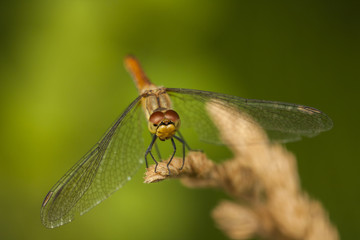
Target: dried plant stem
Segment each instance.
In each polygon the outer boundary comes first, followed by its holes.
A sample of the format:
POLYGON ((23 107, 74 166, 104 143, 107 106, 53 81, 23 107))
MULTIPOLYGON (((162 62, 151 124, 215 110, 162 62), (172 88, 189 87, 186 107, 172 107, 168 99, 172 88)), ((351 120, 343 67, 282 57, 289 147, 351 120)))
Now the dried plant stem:
POLYGON ((170 165, 171 175, 168 176, 167 161, 160 162, 155 173, 154 166, 149 167, 146 173, 145 182, 150 183, 172 178, 180 178, 183 184, 191 188, 205 187, 218 188, 223 190, 233 198, 235 202, 223 201, 213 210, 212 215, 218 226, 222 230, 232 239, 247 239, 257 236, 263 239, 298 239, 315 240, 321 239, 334 240, 339 239, 337 230, 331 223, 326 212, 318 201, 312 199, 301 189, 294 155, 286 150, 281 144, 270 144, 263 130, 246 116, 237 116, 222 109, 220 104, 212 103, 207 106, 209 112, 220 131, 222 139, 230 148, 234 155, 233 159, 217 164, 210 160, 202 152, 191 152, 187 155, 184 168, 180 171, 182 158, 174 158, 170 165), (233 124, 236 118, 236 125, 233 124))

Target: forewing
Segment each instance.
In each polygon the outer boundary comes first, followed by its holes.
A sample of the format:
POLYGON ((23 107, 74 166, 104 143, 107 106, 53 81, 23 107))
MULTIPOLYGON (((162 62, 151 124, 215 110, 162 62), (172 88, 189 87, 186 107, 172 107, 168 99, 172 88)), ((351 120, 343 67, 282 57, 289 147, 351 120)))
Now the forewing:
MULTIPOLYGON (((174 108, 180 116, 183 125, 189 124, 198 134, 201 139, 207 142, 221 143, 218 131, 214 124, 211 120, 206 110, 206 104, 215 100, 223 109, 231 111, 237 111, 250 117, 251 121, 255 121, 267 132, 268 136, 271 140, 285 142, 294 141, 299 139, 303 136, 312 137, 323 131, 329 130, 333 124, 331 119, 324 113, 317 109, 301 105, 279 102, 249 99, 223 94, 212 92, 198 90, 174 88, 166 88, 173 102, 174 108)), ((235 120, 232 124, 237 124, 235 120)))
POLYGON ((133 176, 141 165, 144 150, 144 146, 142 133, 144 124, 142 120, 144 119, 139 104, 140 96, 134 100, 120 117, 97 144, 60 179, 50 191, 44 200, 41 211, 41 218, 42 222, 46 227, 53 228, 64 224, 73 220, 76 215, 84 213, 92 208, 108 197, 117 190, 133 176))

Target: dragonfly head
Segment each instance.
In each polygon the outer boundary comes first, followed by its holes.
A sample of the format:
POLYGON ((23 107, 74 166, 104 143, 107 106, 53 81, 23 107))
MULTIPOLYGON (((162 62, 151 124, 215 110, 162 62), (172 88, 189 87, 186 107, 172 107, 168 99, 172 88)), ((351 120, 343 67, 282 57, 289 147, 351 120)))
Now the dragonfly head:
POLYGON ((149 118, 148 125, 149 130, 152 134, 156 134, 159 139, 163 141, 165 140, 173 137, 180 126, 180 118, 178 114, 174 111, 172 110, 167 110, 165 111, 157 111, 151 114, 149 118))

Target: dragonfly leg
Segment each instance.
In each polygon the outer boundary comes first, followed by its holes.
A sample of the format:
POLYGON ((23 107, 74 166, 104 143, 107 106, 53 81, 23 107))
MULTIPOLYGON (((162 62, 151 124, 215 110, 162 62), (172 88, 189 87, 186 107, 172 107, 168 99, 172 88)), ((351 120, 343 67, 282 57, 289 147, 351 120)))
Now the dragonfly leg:
POLYGON ((191 149, 189 145, 188 145, 184 139, 184 138, 180 132, 181 131, 177 131, 177 134, 180 136, 178 137, 175 136, 177 140, 178 140, 184 144, 182 145, 185 145, 188 150, 189 151, 193 151, 193 149, 191 149), (180 137, 181 140, 179 140, 180 137))
POLYGON ((167 166, 169 173, 170 176, 170 170, 169 166, 171 162, 172 161, 174 156, 176 152, 176 145, 172 137, 171 140, 173 147, 174 150, 172 155, 168 163, 167 162, 167 166))
POLYGON ((193 149, 189 147, 191 146, 189 146, 180 132, 181 131, 177 131, 177 134, 180 136, 177 138, 180 142, 179 137, 182 141, 181 142, 185 145, 188 150, 188 151, 203 152, 203 150, 201 149, 193 149))
POLYGON ((158 137, 154 134, 153 138, 150 144, 145 153, 145 157, 146 167, 147 169, 148 167, 147 155, 151 154, 150 155, 155 162, 156 164, 155 171, 156 173, 156 168, 158 164, 151 152, 153 146, 157 138, 158 137))
POLYGON ((185 146, 188 146, 184 140, 185 139, 179 138, 181 137, 174 136, 178 141, 182 143, 183 149, 183 159, 182 166, 178 169, 181 170, 182 170, 184 166, 185 160, 185 146))
MULTIPOLYGON (((156 152, 158 159, 160 159, 160 162, 162 158, 161 155, 158 144, 155 142, 154 144, 156 152)), ((150 133, 151 138, 152 136, 154 135, 150 133)))
POLYGON ((154 161, 155 163, 155 167, 154 171, 156 174, 157 170, 158 162, 156 161, 151 151, 149 153, 154 161))
POLYGON ((153 144, 155 145, 155 148, 158 159, 161 161, 162 159, 158 144, 157 143, 153 144))

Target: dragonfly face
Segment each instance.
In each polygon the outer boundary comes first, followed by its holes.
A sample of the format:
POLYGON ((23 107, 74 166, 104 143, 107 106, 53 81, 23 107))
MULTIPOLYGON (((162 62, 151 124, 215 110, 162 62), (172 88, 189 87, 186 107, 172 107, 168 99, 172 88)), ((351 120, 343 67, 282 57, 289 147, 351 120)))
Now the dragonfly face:
POLYGON ((173 110, 166 110, 164 111, 156 111, 153 113, 151 115, 148 122, 148 128, 150 132, 150 133, 155 134, 159 139, 163 141, 169 139, 173 137, 180 126, 180 118, 178 114, 173 110))

